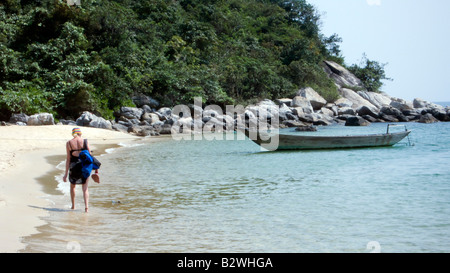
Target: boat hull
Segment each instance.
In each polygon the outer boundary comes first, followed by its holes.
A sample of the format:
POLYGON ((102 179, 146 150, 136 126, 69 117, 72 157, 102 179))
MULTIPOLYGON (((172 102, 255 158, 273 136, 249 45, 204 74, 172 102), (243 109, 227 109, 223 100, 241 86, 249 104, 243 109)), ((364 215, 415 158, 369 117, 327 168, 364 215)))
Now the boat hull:
POLYGON ((326 149, 364 148, 365 147, 380 147, 393 146, 409 135, 410 131, 403 131, 403 132, 384 134, 349 136, 312 136, 279 134, 270 136, 259 133, 256 139, 249 138, 259 145, 264 147, 265 144, 270 143, 274 144, 273 137, 278 137, 278 145, 272 146, 276 148, 271 150, 303 150, 326 149))

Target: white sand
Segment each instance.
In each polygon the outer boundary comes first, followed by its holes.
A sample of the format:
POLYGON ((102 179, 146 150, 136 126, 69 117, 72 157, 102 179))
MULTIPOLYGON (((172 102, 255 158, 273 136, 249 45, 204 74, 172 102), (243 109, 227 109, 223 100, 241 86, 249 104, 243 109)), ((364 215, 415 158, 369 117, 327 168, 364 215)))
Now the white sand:
MULTIPOLYGON (((71 131, 74 126, 55 125, 53 126, 0 126, 0 252, 18 252, 26 246, 21 242, 23 237, 30 235, 38 231, 35 228, 46 223, 39 218, 49 213, 42 207, 48 207, 49 203, 37 179, 56 168, 47 162, 46 157, 54 155, 60 155, 65 156, 65 143, 72 138, 71 131)), ((140 138, 127 134, 109 130, 81 127, 83 137, 89 140, 91 149, 95 149, 95 145, 104 144, 117 144, 139 140, 140 138)))

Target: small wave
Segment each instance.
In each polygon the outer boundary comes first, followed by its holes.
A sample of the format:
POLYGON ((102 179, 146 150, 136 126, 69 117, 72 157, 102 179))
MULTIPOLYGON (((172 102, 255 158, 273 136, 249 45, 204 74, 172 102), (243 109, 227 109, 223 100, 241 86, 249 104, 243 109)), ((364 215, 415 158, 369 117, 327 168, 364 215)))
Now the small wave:
MULTIPOLYGON (((141 146, 145 144, 139 143, 132 144, 128 143, 119 143, 118 145, 125 148, 141 146)), ((105 150, 106 155, 107 154, 111 154, 113 153, 118 149, 120 149, 116 147, 117 148, 109 148, 105 150)))
POLYGON ((65 160, 61 161, 57 166, 56 164, 56 168, 59 170, 63 170, 64 172, 65 168, 65 165, 66 161, 65 160))
POLYGON ((114 152, 116 149, 117 148, 109 148, 105 150, 106 155, 107 154, 110 154, 114 152))
POLYGON ((64 182, 63 179, 63 173, 56 175, 55 176, 55 180, 57 183, 57 190, 58 190, 65 195, 69 194, 70 192, 70 183, 68 182, 64 182))
POLYGON ((142 143, 120 143, 117 145, 124 147, 135 147, 145 145, 142 143))

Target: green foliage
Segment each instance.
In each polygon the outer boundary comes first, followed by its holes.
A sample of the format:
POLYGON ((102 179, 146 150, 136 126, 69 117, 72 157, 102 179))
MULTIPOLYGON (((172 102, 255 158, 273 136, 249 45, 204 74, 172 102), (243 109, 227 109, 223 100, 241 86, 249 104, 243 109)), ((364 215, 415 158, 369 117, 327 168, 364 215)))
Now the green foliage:
POLYGON ((7 83, 6 87, 9 91, 7 92, 0 87, 0 107, 4 108, 9 113, 13 113, 22 112, 26 113, 53 112, 53 108, 50 102, 52 97, 51 93, 41 91, 42 82, 39 80, 35 80, 32 82, 22 80, 16 83, 7 83))
POLYGON ((205 103, 221 104, 244 103, 257 99, 291 96, 301 87, 312 86, 327 99, 332 100, 338 95, 334 86, 320 66, 323 60, 328 59, 343 63, 339 48, 340 38, 336 35, 325 37, 320 33, 319 23, 320 18, 315 8, 304 0, 232 0, 228 1, 184 0, 177 1, 155 0, 142 1, 134 0, 82 0, 80 6, 67 6, 64 0, 7 0, 0 8, 0 113, 6 116, 12 112, 52 111, 60 117, 76 117, 83 111, 87 110, 111 119, 115 110, 126 104, 130 104, 130 98, 137 93, 149 95, 158 100, 164 106, 171 106, 182 103, 192 103, 194 97, 201 96, 205 103))
POLYGON ((370 60, 367 58, 366 54, 363 54, 363 57, 359 66, 355 64, 349 67, 349 71, 353 73, 357 77, 361 80, 368 91, 379 92, 383 84, 382 80, 393 80, 386 76, 384 68, 387 64, 380 64, 379 62, 370 60))

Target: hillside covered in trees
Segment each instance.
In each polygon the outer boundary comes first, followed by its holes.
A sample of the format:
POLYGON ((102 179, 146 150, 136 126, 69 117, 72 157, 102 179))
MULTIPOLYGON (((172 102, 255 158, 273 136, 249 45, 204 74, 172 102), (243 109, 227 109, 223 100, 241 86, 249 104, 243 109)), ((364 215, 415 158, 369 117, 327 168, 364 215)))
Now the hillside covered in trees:
MULTIPOLYGON (((11 113, 22 112, 28 114, 40 112, 50 112, 61 118, 75 118, 83 111, 90 111, 106 118, 113 118, 113 112, 121 106, 132 106, 132 95, 139 93, 151 96, 165 106, 194 102, 192 97, 201 96, 205 103, 226 104, 248 103, 263 98, 271 99, 292 96, 299 88, 311 86, 330 102, 339 97, 335 84, 327 77, 321 66, 325 59, 344 64, 339 48, 340 38, 336 35, 326 37, 320 33, 320 16, 315 7, 304 0, 177 0, 82 0, 80 6, 68 6, 65 0, 5 0, 0 5, 0 119, 8 119, 11 113)), ((365 86, 376 90, 381 86, 380 80, 385 79, 383 67, 376 62, 367 60, 367 65, 375 65, 375 75, 369 75, 368 82, 375 80, 374 86, 365 86)), ((353 65, 351 69, 362 78, 368 74, 366 68, 353 65)))

